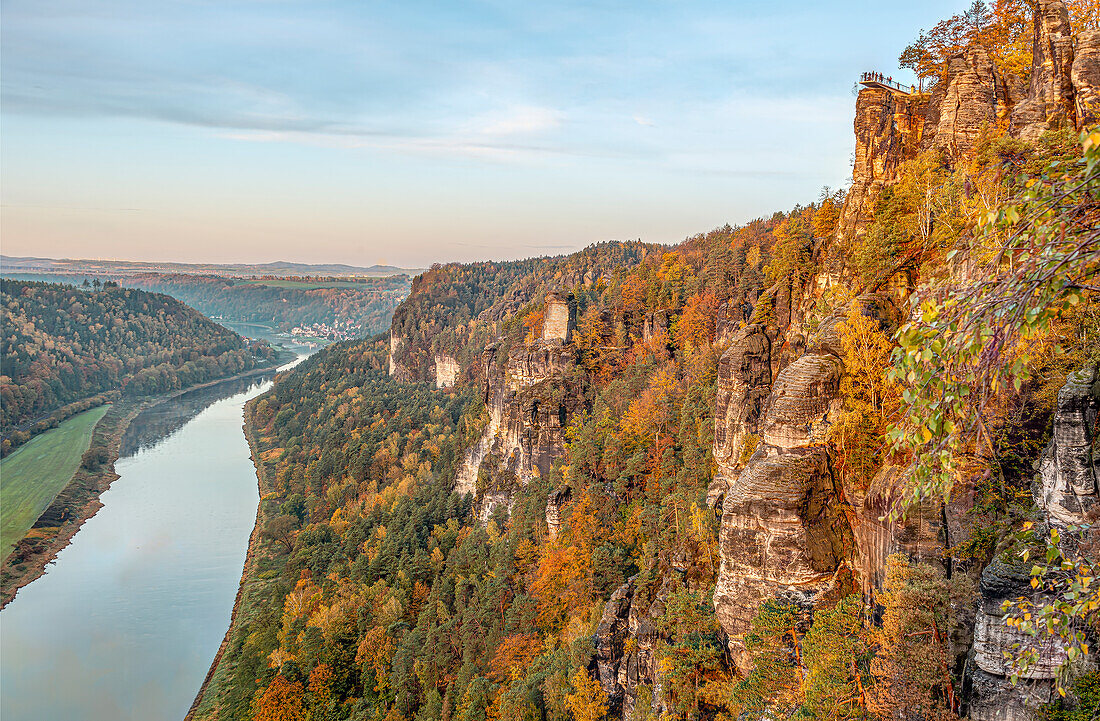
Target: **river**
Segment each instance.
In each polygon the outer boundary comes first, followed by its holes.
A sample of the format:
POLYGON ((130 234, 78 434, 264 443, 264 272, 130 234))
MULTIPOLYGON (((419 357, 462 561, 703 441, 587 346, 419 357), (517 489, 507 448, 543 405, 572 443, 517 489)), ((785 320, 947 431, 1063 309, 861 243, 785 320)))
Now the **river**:
POLYGON ((244 402, 271 388, 270 376, 222 383, 155 406, 136 417, 124 437, 116 472, 120 476, 100 498, 104 505, 48 567, 45 575, 22 590, 0 614, 0 717, 5 721, 117 721, 121 719, 180 721, 187 712, 227 629, 257 508, 257 480, 242 427, 244 402))

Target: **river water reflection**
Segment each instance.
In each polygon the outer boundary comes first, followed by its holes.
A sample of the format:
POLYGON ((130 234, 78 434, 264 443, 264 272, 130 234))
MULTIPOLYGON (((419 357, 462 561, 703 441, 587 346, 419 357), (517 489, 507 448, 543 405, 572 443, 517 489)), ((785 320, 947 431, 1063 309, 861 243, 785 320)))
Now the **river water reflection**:
POLYGON ((258 502, 256 476, 242 428, 243 403, 270 388, 270 377, 224 383, 187 394, 141 413, 127 432, 116 470, 120 476, 101 497, 104 507, 88 521, 42 577, 23 589, 0 615, 0 717, 5 721, 113 721, 125 719, 180 721, 188 709, 227 628, 258 502))

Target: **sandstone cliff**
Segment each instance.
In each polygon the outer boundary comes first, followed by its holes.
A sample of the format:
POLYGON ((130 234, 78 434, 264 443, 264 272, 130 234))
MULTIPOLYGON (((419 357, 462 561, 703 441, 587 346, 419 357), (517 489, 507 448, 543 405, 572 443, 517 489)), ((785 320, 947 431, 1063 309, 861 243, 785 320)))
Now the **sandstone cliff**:
MULTIPOLYGON (((900 493, 897 468, 884 467, 867 488, 846 486, 833 474, 825 435, 838 405, 838 387, 845 371, 835 333, 836 318, 825 321, 800 356, 794 340, 802 334, 799 310, 813 301, 815 290, 835 285, 838 276, 820 277, 790 294, 787 317, 771 328, 749 323, 727 333, 729 349, 722 355, 716 401, 714 455, 719 469, 707 497, 721 518, 721 566, 713 599, 734 662, 744 672, 751 668, 743 639, 761 601, 782 598, 810 610, 823 597, 849 584, 869 600, 882 587, 887 557, 901 551, 912 559, 943 565, 944 574, 951 572, 948 548, 964 536, 968 498, 954 501, 950 508, 931 504, 912 509, 903 521, 884 520, 900 493)), ((950 60, 944 79, 926 95, 868 88, 860 90, 853 125, 856 139, 853 184, 845 199, 837 231, 837 246, 843 249, 861 235, 872 220, 877 200, 897 180, 900 166, 924 150, 938 152, 949 167, 966 161, 986 131, 997 126, 1030 141, 1049 129, 1096 122, 1100 88, 1100 32, 1079 34, 1075 48, 1065 6, 1060 0, 1040 0, 1035 19, 1035 46, 1037 47, 1028 88, 1012 88, 999 75, 985 48, 974 46, 950 60)), ((1059 649, 1045 648, 1045 660, 1016 688, 1009 681, 1003 653, 1019 640, 1002 623, 1001 602, 1030 590, 1028 573, 998 561, 985 569, 961 568, 976 578, 980 575, 981 601, 962 626, 957 651, 964 655, 973 641, 967 675, 971 718, 1014 720, 1026 718, 1026 710, 1050 698, 1059 649)), ((1091 430, 1095 425, 1099 384, 1089 369, 1073 376, 1059 396, 1053 440, 1041 459, 1035 500, 1053 525, 1079 523, 1100 504, 1091 430)), ((897 291, 858 298, 862 312, 895 329, 912 279, 894 284, 897 291)), ((835 271, 843 283, 850 268, 825 269, 825 275, 835 271)))
POLYGON ((573 415, 584 406, 583 383, 576 371, 574 349, 557 339, 521 344, 502 355, 497 346, 490 346, 484 353, 485 401, 490 419, 482 436, 467 453, 456 477, 455 490, 459 493, 473 493, 478 499, 481 516, 487 519, 498 504, 509 505, 515 486, 525 486, 533 476, 549 474, 551 465, 564 451, 564 430, 573 415))

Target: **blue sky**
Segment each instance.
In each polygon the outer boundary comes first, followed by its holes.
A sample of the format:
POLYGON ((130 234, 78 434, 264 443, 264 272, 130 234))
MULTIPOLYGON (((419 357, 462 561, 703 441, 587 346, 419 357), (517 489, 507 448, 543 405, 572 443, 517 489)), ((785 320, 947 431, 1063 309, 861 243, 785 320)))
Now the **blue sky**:
POLYGON ((670 242, 728 223, 734 224, 815 199, 824 185, 843 186, 849 181, 855 80, 865 68, 894 72, 897 54, 922 29, 961 9, 965 2, 567 2, 294 2, 279 0, 3 0, 0 51, 2 99, 0 248, 9 255, 229 262, 284 260, 422 266, 430 262, 556 254, 610 238, 670 242))

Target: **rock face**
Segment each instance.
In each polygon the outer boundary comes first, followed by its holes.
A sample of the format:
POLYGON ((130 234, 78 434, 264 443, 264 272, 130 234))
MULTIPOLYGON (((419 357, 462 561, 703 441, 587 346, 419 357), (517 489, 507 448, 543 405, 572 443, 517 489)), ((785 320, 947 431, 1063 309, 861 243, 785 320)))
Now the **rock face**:
POLYGON ((896 181, 899 166, 922 150, 939 149, 952 165, 974 149, 985 126, 1007 125, 1012 135, 1031 141, 1052 127, 1083 127, 1100 119, 1100 30, 1081 31, 1075 40, 1064 0, 1038 0, 1034 18, 1034 54, 1030 83, 1026 88, 1009 85, 997 72, 987 50, 977 45, 949 59, 946 75, 927 97, 877 88, 862 89, 857 100, 854 127, 856 139, 852 187, 846 196, 836 234, 842 247, 864 231, 873 216, 874 206, 883 189, 896 181))
POLYGON ((838 240, 844 244, 863 232, 873 216, 874 205, 885 186, 896 179, 898 166, 916 153, 920 146, 924 130, 925 100, 904 94, 876 88, 865 88, 860 91, 857 99, 854 123, 855 143, 852 186, 846 196, 838 226, 838 240))
POLYGON ((1078 125, 1082 127, 1100 122, 1100 29, 1079 32, 1077 39, 1077 45, 1071 71, 1071 80, 1075 93, 1074 98, 1078 125))
POLYGON ((433 363, 435 379, 435 384, 437 388, 450 388, 454 386, 461 371, 459 364, 453 357, 444 355, 435 355, 433 363))
POLYGON ((597 674, 602 690, 608 697, 610 718, 630 719, 642 714, 636 714, 643 685, 652 691, 647 704, 650 717, 659 718, 666 711, 660 680, 658 652, 662 639, 656 621, 664 614, 670 590, 668 579, 654 592, 639 588, 637 577, 633 577, 614 592, 605 607, 595 635, 597 674))
MULTIPOLYGON (((979 721, 1028 721, 1037 705, 1051 701, 1058 668, 1067 658, 1066 649, 1049 639, 1041 643, 1004 623, 1001 604, 1024 596, 1037 605, 1049 600, 1030 586, 1030 563, 1019 559, 1011 566, 998 556, 983 570, 980 583, 981 601, 978 611, 967 682, 970 688, 970 717, 979 721), (1025 648, 1032 647, 1038 652, 1038 662, 1026 672, 1021 673, 1021 682, 1014 687, 1009 678, 1014 670, 1006 664, 1005 653, 1018 643, 1025 648)), ((1035 485, 1036 502, 1045 512, 1047 525, 1058 527, 1084 522, 1088 513, 1097 507, 1098 470, 1092 447, 1100 399, 1100 384, 1095 366, 1070 374, 1059 394, 1054 420, 1053 438, 1042 455, 1035 485)), ((1078 540, 1069 532, 1063 534, 1062 543, 1074 543, 1078 540)))
POLYGON ((560 530, 562 517, 562 509, 571 499, 572 494, 569 485, 550 493, 548 497, 545 515, 548 531, 549 538, 552 539, 556 537, 560 530))
POLYGON ((558 341, 537 341, 515 347, 501 363, 495 347, 488 348, 484 358, 489 422, 481 439, 469 450, 457 474, 455 490, 459 493, 475 493, 482 497, 481 509, 483 517, 490 515, 494 506, 509 501, 516 483, 523 486, 536 474, 545 475, 553 463, 564 451, 564 430, 574 414, 583 407, 584 399, 574 373, 575 366, 574 349, 558 341))
POLYGON ((768 598, 783 597, 809 608, 817 596, 831 588, 834 575, 843 563, 853 542, 843 492, 833 476, 823 436, 835 406, 843 365, 834 350, 835 342, 816 338, 811 343, 812 350, 780 370, 772 383, 771 347, 760 329, 749 325, 731 343, 719 366, 715 453, 720 473, 709 494, 714 498, 721 494, 720 569, 714 595, 717 616, 728 638, 733 661, 745 672, 750 666, 743 639, 760 604, 768 598), (758 437, 756 449, 746 460, 745 438, 758 437))
POLYGON ((628 632, 628 618, 634 591, 635 577, 614 591, 606 604, 595 635, 598 678, 601 688, 608 698, 609 703, 614 706, 622 705, 623 688, 619 681, 619 669, 623 656, 623 644, 628 632))
POLYGON ((643 325, 643 341, 647 342, 662 333, 668 334, 670 317, 670 312, 666 310, 657 310, 646 314, 643 325))
POLYGON ((1093 455, 1094 431, 1100 406, 1100 383, 1095 367, 1090 367, 1071 374, 1058 396, 1052 441, 1044 452, 1040 462, 1040 472, 1035 495, 1037 504, 1047 513, 1052 524, 1060 526, 1083 523, 1090 511, 1099 506, 1100 466, 1093 455))
POLYGON ((575 303, 571 294, 552 293, 547 296, 543 325, 543 340, 550 341, 557 340, 566 344, 570 343, 575 324, 575 303))
MULTIPOLYGON (((825 319, 801 356, 785 365, 780 362, 772 384, 775 345, 759 327, 747 326, 734 339, 719 365, 715 444, 718 473, 708 492, 708 500, 721 515, 720 548, 721 565, 714 595, 716 613, 726 635, 733 660, 745 672, 749 667, 743 638, 762 601, 781 597, 809 610, 826 595, 863 590, 868 597, 883 584, 887 557, 900 550, 922 560, 938 561, 948 541, 944 510, 940 507, 916 508, 903 522, 882 521, 897 496, 897 469, 884 469, 867 489, 845 486, 833 472, 825 442, 827 430, 840 411, 839 387, 844 371, 838 327, 843 315, 825 319), (751 452, 744 439, 755 438, 751 452)), ((856 300, 861 313, 877 321, 890 333, 901 319, 888 293, 863 296, 856 300)))
POLYGON ((746 461, 755 449, 758 441, 759 421, 772 383, 771 358, 771 340, 762 325, 754 324, 737 331, 730 340, 729 347, 720 360, 716 401, 716 419, 714 452, 717 461, 725 467, 732 468, 746 461))
POLYGON ((395 361, 396 354, 398 353, 404 344, 404 339, 397 335, 391 330, 390 341, 390 348, 388 370, 389 375, 393 376, 397 375, 398 366, 395 361))
POLYGON ((1053 688, 1052 680, 1058 666, 1064 658, 1063 650, 1048 643, 1040 651, 1040 662, 1014 686, 1008 677, 1013 673, 1006 665, 1004 654, 1014 643, 1030 644, 1030 638, 1003 623, 1002 602, 1031 594, 1028 565, 1010 566, 996 559, 983 571, 980 585, 981 599, 977 615, 974 639, 968 671, 969 702, 970 718, 976 721, 1029 721, 1036 706, 1051 701, 1053 688))
POLYGON ((1012 112, 1011 130, 1014 135, 1032 141, 1053 125, 1073 125, 1077 123, 1074 99, 1074 86, 1071 76, 1074 54, 1072 33, 1068 11, 1062 0, 1038 0, 1034 18, 1034 52, 1030 86, 1027 97, 1012 112))
POLYGON ((990 54, 982 46, 972 46, 964 54, 950 59, 947 75, 942 85, 942 96, 936 95, 930 107, 936 114, 934 132, 929 139, 930 145, 943 151, 952 159, 960 158, 973 150, 984 128, 995 124, 998 116, 1007 115, 1008 89, 995 71, 990 54))

